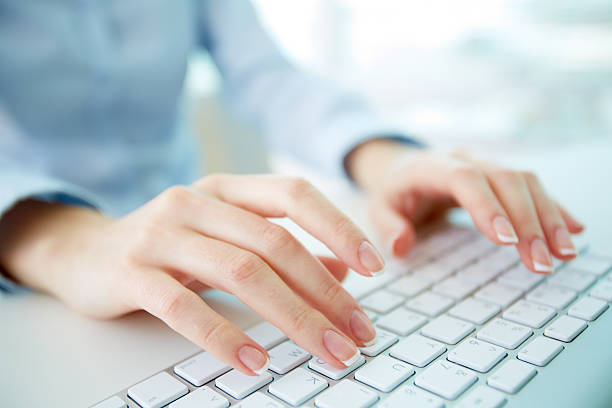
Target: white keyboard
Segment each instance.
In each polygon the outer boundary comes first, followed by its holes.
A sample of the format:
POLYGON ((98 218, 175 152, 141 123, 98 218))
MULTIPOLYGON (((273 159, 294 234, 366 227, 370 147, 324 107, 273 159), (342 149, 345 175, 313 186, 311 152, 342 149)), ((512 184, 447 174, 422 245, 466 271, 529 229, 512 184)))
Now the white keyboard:
POLYGON ((551 276, 532 274, 521 265, 514 247, 497 247, 472 229, 450 227, 428 233, 413 250, 408 262, 373 280, 375 284, 356 296, 374 323, 378 334, 374 345, 361 349, 362 357, 348 368, 339 370, 312 356, 289 340, 282 332, 265 321, 247 330, 247 334, 268 350, 272 358, 269 371, 257 377, 246 376, 218 361, 206 352, 202 352, 118 393, 93 407, 98 408, 158 408, 168 406, 174 408, 275 408, 297 406, 325 408, 366 407, 396 408, 413 407, 466 407, 495 408, 512 402, 512 397, 523 390, 536 375, 546 376, 548 367, 560 353, 571 353, 572 349, 607 310, 612 299, 612 256, 589 253, 585 247, 574 262, 559 265, 551 276))

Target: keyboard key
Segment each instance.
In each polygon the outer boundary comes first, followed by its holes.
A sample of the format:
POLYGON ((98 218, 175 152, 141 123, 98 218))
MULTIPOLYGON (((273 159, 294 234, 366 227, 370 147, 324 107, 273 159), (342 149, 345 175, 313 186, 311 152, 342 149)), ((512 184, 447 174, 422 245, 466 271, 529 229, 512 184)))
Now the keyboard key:
POLYGON ((223 396, 209 387, 204 385, 203 387, 199 388, 170 404, 169 408, 225 408, 230 405, 229 401, 223 396))
POLYGON ((298 368, 273 382, 269 387, 268 391, 272 394, 291 405, 295 406, 300 405, 328 387, 328 383, 324 378, 313 373, 299 366, 298 368))
POLYGON ((90 408, 128 408, 126 402, 119 397, 118 396, 114 396, 112 397, 107 399, 99 403, 92 407, 90 408))
POLYGON ((586 254, 580 256, 569 264, 569 267, 584 271, 593 274, 597 276, 601 276, 611 269, 612 269, 612 259, 604 257, 594 254, 586 254))
POLYGON ((589 321, 593 321, 597 319, 608 307, 608 305, 605 301, 591 297, 584 297, 568 308, 568 315, 580 318, 589 321))
POLYGON ((236 399, 242 399, 272 381, 273 377, 270 373, 266 372, 258 376, 248 376, 234 369, 215 380, 215 385, 222 390, 236 399))
POLYGON ((387 290, 397 293, 407 298, 411 298, 420 293, 424 290, 429 288, 432 285, 433 281, 420 276, 411 275, 403 277, 398 280, 387 286, 387 290))
POLYGON ((553 275, 548 279, 548 283, 568 288, 579 292, 583 291, 594 283, 597 277, 586 272, 571 268, 566 267, 553 275))
POLYGON ((537 371, 529 364, 513 359, 508 361, 503 365, 488 378, 487 384, 495 388, 508 393, 513 394, 517 392, 529 381, 536 375, 537 371))
POLYGON ((195 386, 200 386, 216 378, 230 370, 230 367, 218 360, 210 354, 206 352, 202 352, 188 359, 174 367, 174 373, 189 382, 195 386))
POLYGON ((459 300, 464 298, 476 290, 479 286, 478 284, 472 281, 456 276, 452 276, 439 283, 432 288, 432 291, 440 294, 454 299, 459 300))
POLYGON ((144 408, 159 408, 166 405, 175 400, 188 393, 189 388, 166 372, 161 372, 138 384, 128 389, 128 396, 144 408))
POLYGON ((538 274, 532 272, 520 264, 501 275, 497 280, 498 283, 524 291, 530 290, 544 279, 546 275, 538 274))
POLYGON ((474 282, 479 285, 483 285, 496 277, 502 272, 502 270, 494 268, 482 261, 480 261, 466 267, 458 272, 457 276, 474 282))
POLYGON ((361 306, 372 310, 377 313, 381 314, 385 314, 387 313, 404 302, 404 298, 399 295, 386 290, 379 290, 367 296, 360 301, 361 306))
POLYGON ((358 383, 347 379, 341 381, 320 395, 315 400, 315 405, 320 408, 343 408, 347 407, 362 408, 370 407, 378 401, 379 397, 377 393, 358 383))
POLYGON ((434 363, 415 377, 415 385, 448 399, 453 400, 457 398, 474 383, 477 381, 477 376, 467 369, 447 361, 441 360, 434 363))
POLYGON ((506 401, 506 397, 502 393, 486 386, 483 385, 479 386, 469 393, 461 400, 457 408, 498 408, 503 406, 506 401))
POLYGON ((497 304, 504 308, 508 306, 521 296, 522 292, 520 290, 493 282, 485 286, 475 293, 474 298, 497 304))
POLYGON ((324 361, 318 358, 314 357, 311 359, 308 365, 309 368, 334 380, 338 380, 344 377, 365 363, 365 359, 362 355, 358 360, 350 366, 341 369, 333 367, 324 361))
POLYGON ((498 318, 497 317, 477 332, 477 338, 508 349, 515 349, 529 337, 533 333, 532 330, 525 326, 517 324, 498 318))
POLYGON ((379 315, 377 313, 367 309, 363 309, 364 312, 372 322, 374 322, 378 319, 379 315))
POLYGON ((562 316, 545 329, 544 335, 564 342, 571 342, 575 338, 583 331, 587 328, 587 324, 582 320, 574 317, 566 316, 562 316))
POLYGON ((420 314, 408 310, 402 307, 394 310, 388 314, 381 317, 377 322, 377 326, 390 331, 401 336, 405 336, 413 332, 427 322, 427 318, 420 314))
POLYGON ((436 317, 454 304, 453 299, 428 291, 406 302, 406 307, 412 310, 430 317, 436 317))
POLYGON ((372 360, 355 372, 355 379, 381 391, 385 392, 389 392, 415 373, 415 371, 411 365, 397 360, 386 355, 382 355, 372 360))
POLYGON ((430 322, 421 329, 421 334, 428 337, 441 341, 448 344, 456 344, 464 338, 474 330, 474 326, 472 324, 456 318, 445 315, 443 315, 430 322))
POLYGON ((265 321, 251 327, 244 332, 250 337, 257 343, 267 350, 275 346, 288 339, 286 335, 280 330, 267 321, 265 321))
POLYGON ((444 408, 444 403, 439 398, 413 385, 405 385, 396 390, 387 398, 380 403, 379 408, 444 408))
POLYGON ((448 360, 480 372, 487 372, 507 355, 506 351, 500 347, 491 344, 474 338, 468 338, 459 345, 449 352, 447 356, 448 360))
POLYGON ((270 365, 269 369, 278 374, 284 374, 296 367, 305 362, 310 358, 310 354, 289 340, 280 344, 273 348, 269 351, 270 361, 270 365))
POLYGON ((532 328, 539 328, 552 319, 556 314, 555 309, 542 305, 522 300, 521 300, 508 309, 503 313, 503 318, 514 322, 526 325, 532 328))
POLYGON ((496 248, 498 249, 488 254, 482 258, 482 262, 483 262, 490 267, 501 272, 505 271, 516 265, 520 260, 519 254, 514 246, 503 246, 496 248))
POLYGON ((409 337, 402 340, 390 350, 390 355, 401 360, 409 363, 418 367, 423 367, 445 352, 446 348, 442 343, 429 339, 417 334, 414 334, 409 337))
POLYGON ((502 309, 499 305, 492 303, 479 300, 473 298, 469 298, 464 300, 449 310, 448 314, 455 317, 460 318, 475 324, 483 324, 489 320, 498 313, 502 309))
POLYGON ((590 296, 603 300, 607 302, 612 302, 612 281, 606 280, 608 281, 603 281, 597 284, 590 292, 590 296))
POLYGON ((443 262, 436 261, 425 265, 421 267, 414 271, 414 276, 432 281, 433 282, 437 282, 441 281, 447 277, 454 273, 456 267, 443 262))
POLYGON ((546 365, 564 349, 563 345, 557 341, 543 336, 540 336, 528 344, 517 354, 517 358, 523 361, 542 367, 546 365))
POLYGON ((260 408, 264 407, 267 408, 284 408, 283 404, 280 403, 262 392, 258 392, 249 396, 245 400, 238 404, 235 408, 260 408))
POLYGON ((374 343, 369 346, 364 347, 360 348, 361 353, 367 356, 373 357, 379 354, 386 349, 398 341, 398 337, 394 334, 378 328, 376 329, 377 335, 375 339, 374 338, 374 343))
POLYGON ((543 284, 536 288, 526 296, 526 299, 538 303, 555 308, 555 309, 560 310, 564 308, 572 302, 577 296, 576 292, 570 289, 547 284, 543 284))

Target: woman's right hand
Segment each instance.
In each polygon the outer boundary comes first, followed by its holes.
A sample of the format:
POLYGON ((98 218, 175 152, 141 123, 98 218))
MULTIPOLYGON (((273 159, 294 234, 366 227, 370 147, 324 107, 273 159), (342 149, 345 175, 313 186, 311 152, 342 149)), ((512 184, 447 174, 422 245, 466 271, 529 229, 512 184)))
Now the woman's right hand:
POLYGON ((264 217, 288 217, 325 244, 341 262, 364 276, 370 276, 382 270, 384 264, 380 255, 360 229, 326 199, 319 191, 302 179, 260 175, 252 176, 213 175, 202 179, 190 186, 172 187, 124 218, 109 219, 90 209, 29 201, 19 205, 5 216, 0 224, 0 261, 17 281, 53 294, 80 312, 98 318, 112 318, 141 308, 163 320, 169 326, 222 361, 246 374, 253 375, 265 368, 269 357, 266 350, 213 310, 191 288, 207 286, 232 293, 310 353, 339 368, 354 359, 359 347, 374 339, 375 332, 370 321, 352 296, 342 288, 337 278, 345 269, 337 262, 327 261, 328 268, 307 250, 286 230, 264 217))

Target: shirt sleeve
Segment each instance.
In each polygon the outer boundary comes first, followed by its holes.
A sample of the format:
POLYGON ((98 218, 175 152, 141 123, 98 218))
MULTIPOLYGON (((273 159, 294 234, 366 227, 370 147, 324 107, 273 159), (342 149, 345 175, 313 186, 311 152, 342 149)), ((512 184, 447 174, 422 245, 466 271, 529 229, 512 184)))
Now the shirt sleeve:
POLYGON ((361 96, 342 89, 326 80, 299 71, 286 60, 262 27, 251 4, 246 0, 229 0, 221 2, 210 0, 200 3, 200 40, 210 53, 218 68, 224 81, 224 91, 230 105, 237 113, 255 123, 273 146, 290 152, 299 158, 331 174, 344 175, 343 159, 354 147, 365 141, 373 138, 388 137, 409 144, 421 146, 419 142, 381 120, 361 96))

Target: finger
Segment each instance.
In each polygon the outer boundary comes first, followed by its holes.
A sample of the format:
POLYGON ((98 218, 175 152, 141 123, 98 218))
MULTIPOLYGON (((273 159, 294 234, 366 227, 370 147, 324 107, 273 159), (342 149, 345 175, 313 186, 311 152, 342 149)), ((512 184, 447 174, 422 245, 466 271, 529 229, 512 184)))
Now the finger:
POLYGON ((416 234, 413 226, 407 218, 382 196, 374 196, 370 203, 370 215, 373 222, 383 240, 388 243, 387 246, 392 254, 397 257, 401 257, 407 255, 415 240, 416 234))
POLYGON ((576 234, 582 232, 584 229, 584 225, 574 218, 564 207, 557 203, 557 207, 561 214, 571 234, 576 234))
POLYGON ((342 282, 346 277, 348 273, 348 267, 342 262, 335 258, 324 256, 319 256, 318 259, 323 265, 334 277, 338 282, 342 282))
POLYGON ((525 179, 520 173, 514 171, 499 169, 488 173, 488 179, 495 193, 508 213, 512 223, 518 234, 519 242, 517 246, 522 260, 526 267, 534 272, 549 273, 554 269, 548 243, 541 226, 537 211, 525 179))
POLYGON ((358 273, 369 276, 384 269, 384 260, 380 254, 357 226, 309 183, 303 179, 261 175, 255 176, 218 175, 206 177, 193 186, 205 193, 214 195, 222 200, 265 217, 289 217, 313 236, 321 241, 340 259, 358 273))
POLYGON ((570 234, 565 222, 557 206, 548 196, 537 177, 531 173, 527 172, 522 175, 525 180, 532 197, 542 228, 546 236, 549 247, 555 257, 567 261, 573 258, 577 255, 576 249, 570 237, 570 234))
POLYGON ((258 375, 266 371, 269 364, 269 357, 265 349, 255 342, 244 333, 209 307, 198 295, 183 286, 173 278, 165 273, 158 271, 148 271, 139 275, 138 282, 134 285, 137 289, 135 297, 139 307, 159 318, 173 329, 210 353, 220 360, 247 375, 258 375))

